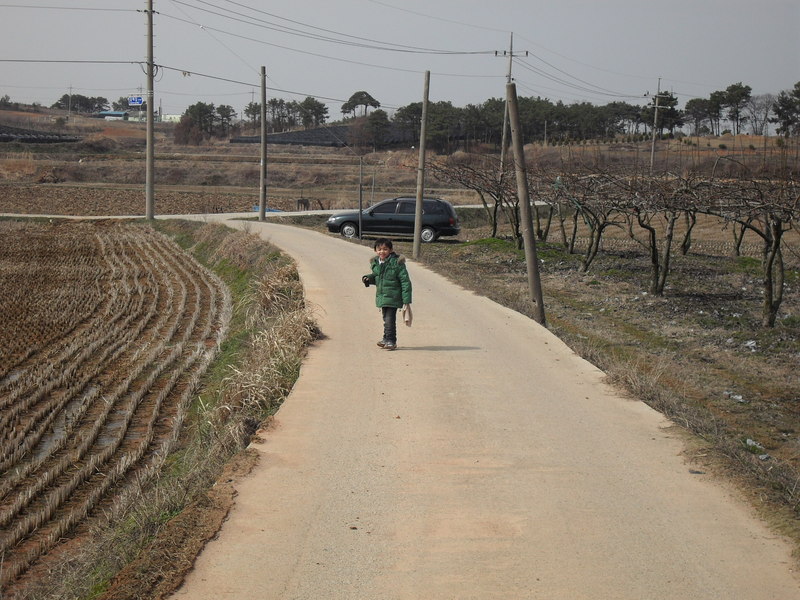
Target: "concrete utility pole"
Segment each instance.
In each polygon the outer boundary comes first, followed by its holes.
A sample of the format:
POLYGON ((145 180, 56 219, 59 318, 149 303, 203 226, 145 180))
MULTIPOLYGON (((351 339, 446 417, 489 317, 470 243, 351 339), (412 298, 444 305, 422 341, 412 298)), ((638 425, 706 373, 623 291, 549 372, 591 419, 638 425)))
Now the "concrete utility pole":
POLYGON ((546 326, 543 298, 539 271, 535 237, 533 233, 533 227, 525 164, 525 160, 518 109, 516 87, 514 83, 507 83, 506 88, 507 104, 509 108, 510 125, 516 170, 517 189, 519 205, 521 210, 521 219, 530 297, 535 306, 534 315, 534 320, 541 325, 546 326))
POLYGON ((654 114, 654 119, 652 137, 650 160, 650 175, 654 174, 653 173, 654 165, 654 158, 656 135, 656 131, 658 120, 658 114, 660 91, 660 83, 661 79, 659 76, 658 81, 657 93, 655 97, 654 114))
POLYGON ((146 130, 146 219, 153 220, 155 215, 154 204, 154 80, 153 45, 153 0, 147 0, 147 72, 146 117, 147 121, 146 130))
POLYGON ((261 128, 261 136, 260 141, 261 145, 260 154, 260 178, 259 201, 259 221, 264 223, 265 217, 267 196, 266 191, 267 186, 266 179, 267 149, 267 134, 266 111, 266 75, 265 66, 261 66, 261 104, 260 108, 261 128))
POLYGON ((363 201, 363 156, 359 154, 359 174, 358 197, 358 239, 361 240, 362 238, 362 229, 363 201))
MULTIPOLYGON (((507 136, 508 130, 509 112, 508 103, 506 102, 504 109, 503 127, 501 137, 500 168, 500 172, 504 173, 505 157, 508 143, 507 136)), ((512 65, 514 56, 513 47, 513 31, 510 34, 510 44, 507 53, 504 50, 503 55, 508 55, 507 84, 512 82, 512 65)), ((524 51, 524 55, 528 56, 528 51, 524 51)), ((495 52, 495 56, 499 56, 499 52, 495 52)))
POLYGON ((417 180, 415 216, 414 239, 413 245, 412 258, 416 260, 420 254, 424 187, 425 164, 426 142, 426 129, 428 105, 430 77, 430 71, 426 71, 424 79, 424 87, 422 109, 419 148, 419 156, 417 180))

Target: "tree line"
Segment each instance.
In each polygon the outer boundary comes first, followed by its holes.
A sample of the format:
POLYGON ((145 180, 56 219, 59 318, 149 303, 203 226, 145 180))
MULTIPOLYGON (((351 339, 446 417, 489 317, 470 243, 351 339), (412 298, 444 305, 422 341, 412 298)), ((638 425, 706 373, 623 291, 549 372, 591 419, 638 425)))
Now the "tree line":
MULTIPOLYGON (((672 92, 661 92, 644 106, 618 101, 600 105, 584 102, 568 104, 539 97, 520 97, 519 104, 521 127, 525 143, 540 141, 552 144, 599 139, 606 140, 623 138, 640 140, 653 134, 673 136, 687 126, 694 135, 720 135, 726 133, 764 135, 769 124, 775 124, 778 135, 791 136, 800 135, 800 82, 776 95, 771 94, 753 95, 751 87, 739 82, 711 94, 706 98, 692 98, 679 110, 677 97, 672 92)), ((458 108, 449 101, 429 102, 426 128, 429 145, 437 152, 446 153, 483 144, 498 146, 501 140, 505 109, 504 98, 491 98, 481 103, 458 108)), ((376 149, 395 143, 399 139, 418 139, 421 125, 422 101, 400 107, 390 116, 368 92, 358 90, 341 106, 342 122, 351 122, 355 127, 355 145, 371 146, 376 149)), ((302 104, 275 99, 268 101, 268 131, 284 131, 300 126, 315 127, 328 122, 327 108, 308 97, 302 104)), ((259 123, 260 105, 252 102, 245 111, 253 126, 259 123)))
MULTIPOLYGON (((687 125, 691 134, 712 135, 749 133, 759 135, 766 133, 768 124, 775 124, 778 136, 800 136, 800 82, 776 94, 753 95, 751 87, 739 82, 712 93, 707 98, 692 98, 679 110, 677 97, 670 92, 662 92, 643 106, 621 101, 600 105, 584 102, 568 104, 539 97, 519 97, 519 107, 522 133, 526 142, 568 143, 585 140, 629 138, 641 139, 655 130, 658 135, 673 135, 687 125)), ((501 141, 506 101, 502 98, 491 98, 481 103, 456 108, 450 101, 433 102, 428 105, 428 142, 434 150, 445 153, 482 144, 498 145, 501 141)), ((358 144, 379 148, 396 142, 397 138, 418 139, 423 103, 417 102, 400 107, 391 115, 380 108, 382 104, 365 91, 356 91, 341 107, 342 121, 357 124, 358 144)), ((223 137, 237 133, 243 127, 260 127, 261 105, 257 102, 249 102, 240 115, 229 105, 198 102, 184 111, 175 139, 191 143, 209 137, 223 137)), ((328 123, 330 118, 328 106, 310 95, 301 101, 270 98, 266 105, 267 132, 281 132, 295 129, 318 127, 328 123)), ((64 94, 51 107, 82 113, 95 113, 110 109, 128 110, 128 98, 122 97, 111 103, 104 97, 91 97, 78 94, 64 94)), ((10 97, 4 96, 4 105, 11 105, 10 97)))

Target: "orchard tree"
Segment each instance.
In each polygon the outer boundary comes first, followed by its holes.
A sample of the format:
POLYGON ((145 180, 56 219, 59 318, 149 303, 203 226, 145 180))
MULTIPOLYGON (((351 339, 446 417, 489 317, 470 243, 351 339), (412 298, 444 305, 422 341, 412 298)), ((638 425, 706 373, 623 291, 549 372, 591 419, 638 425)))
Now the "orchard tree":
POLYGON ((433 177, 446 184, 457 185, 477 193, 491 225, 491 237, 498 237, 499 218, 501 210, 512 227, 512 233, 518 245, 522 243, 519 220, 518 199, 511 161, 507 161, 501 170, 500 159, 496 155, 472 154, 460 152, 448 156, 437 158, 429 162, 427 166, 433 177))

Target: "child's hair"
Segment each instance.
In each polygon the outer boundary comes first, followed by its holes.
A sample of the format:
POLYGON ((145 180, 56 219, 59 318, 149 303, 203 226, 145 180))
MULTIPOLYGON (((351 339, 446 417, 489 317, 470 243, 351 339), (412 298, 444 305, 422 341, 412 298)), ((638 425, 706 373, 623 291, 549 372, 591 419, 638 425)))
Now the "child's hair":
POLYGON ((378 238, 374 243, 373 249, 376 250, 382 246, 386 246, 389 250, 393 249, 392 241, 386 238, 378 238))

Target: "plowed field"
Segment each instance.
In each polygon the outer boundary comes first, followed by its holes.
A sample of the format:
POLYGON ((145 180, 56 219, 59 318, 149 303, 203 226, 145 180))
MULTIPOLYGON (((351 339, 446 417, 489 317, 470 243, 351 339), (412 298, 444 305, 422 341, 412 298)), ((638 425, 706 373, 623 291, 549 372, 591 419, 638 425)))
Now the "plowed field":
MULTIPOLYGON (((70 185, 13 184, 0 186, 0 213, 27 214, 100 216, 109 215, 145 215, 145 194, 143 188, 117 188, 70 185)), ((210 191, 206 193, 172 190, 166 191, 158 190, 155 194, 155 214, 184 214, 252 211, 254 206, 258 204, 258 194, 251 195, 210 191)), ((290 206, 278 206, 271 200, 270 207, 285 209, 290 206)))
POLYGON ((92 518, 100 505, 111 507, 135 478, 156 470, 176 440, 193 391, 224 336, 230 317, 230 295, 223 283, 173 243, 149 227, 108 221, 47 224, 0 222, 0 404, 0 555, 3 559, 0 588, 30 568, 70 530, 92 518))

